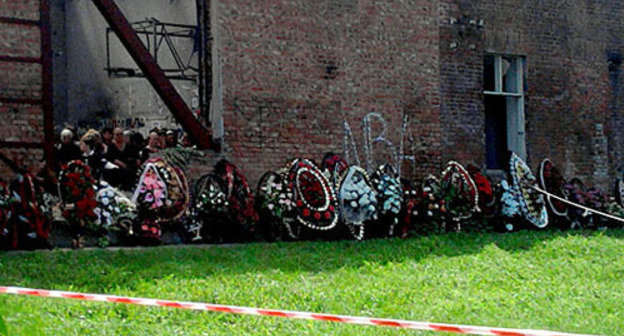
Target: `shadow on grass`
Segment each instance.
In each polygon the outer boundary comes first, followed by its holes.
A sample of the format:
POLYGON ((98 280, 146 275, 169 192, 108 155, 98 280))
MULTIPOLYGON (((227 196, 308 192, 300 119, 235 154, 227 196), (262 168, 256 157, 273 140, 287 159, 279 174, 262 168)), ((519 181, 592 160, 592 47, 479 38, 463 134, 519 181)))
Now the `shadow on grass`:
POLYGON ((201 279, 213 276, 233 276, 274 271, 285 273, 313 273, 330 272, 344 268, 358 268, 373 264, 399 263, 409 261, 417 262, 423 259, 434 257, 451 257, 478 253, 486 246, 494 245, 510 253, 526 251, 543 242, 564 237, 604 236, 620 239, 624 237, 624 229, 603 231, 524 231, 511 234, 483 233, 462 233, 400 239, 383 239, 360 242, 349 241, 311 242, 264 244, 260 243, 226 246, 193 246, 148 248, 136 250, 104 250, 39 252, 19 254, 6 253, 0 254, 0 285, 8 285, 54 289, 69 289, 93 292, 118 292, 122 290, 132 290, 142 283, 173 277, 182 278, 201 279))

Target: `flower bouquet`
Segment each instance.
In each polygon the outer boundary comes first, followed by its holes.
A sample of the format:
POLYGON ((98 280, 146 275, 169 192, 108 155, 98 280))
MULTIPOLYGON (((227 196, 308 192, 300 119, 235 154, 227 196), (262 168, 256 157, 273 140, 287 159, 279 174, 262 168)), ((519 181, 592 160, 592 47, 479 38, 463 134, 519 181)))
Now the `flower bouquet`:
POLYGON ((23 173, 17 175, 16 179, 10 184, 9 189, 10 198, 8 199, 10 211, 8 218, 9 220, 10 248, 14 249, 21 248, 31 248, 33 244, 49 247, 48 239, 51 228, 51 218, 48 216, 52 209, 46 201, 50 199, 50 195, 44 192, 37 182, 35 176, 29 173, 23 173), (27 245, 22 247, 19 243, 27 241, 27 245))
POLYGON ((215 166, 214 173, 220 177, 225 183, 225 192, 228 200, 230 217, 238 227, 239 233, 236 234, 240 240, 250 238, 251 234, 255 231, 255 226, 259 218, 254 206, 254 198, 246 178, 236 166, 226 160, 220 160, 215 166))
MULTIPOLYGON (((585 187, 581 180, 577 178, 574 178, 564 185, 564 192, 565 198, 575 203, 583 206, 587 206, 589 197, 585 192, 585 187)), ((565 229, 575 229, 584 227, 589 221, 589 217, 590 213, 578 207, 573 206, 568 208, 566 216, 567 220, 565 229)))
POLYGON ((135 233, 152 240, 159 240, 162 233, 161 225, 177 225, 182 222, 177 220, 187 213, 190 197, 185 175, 179 168, 171 166, 163 159, 159 157, 153 157, 145 162, 142 169, 136 189, 132 197, 132 203, 136 204, 140 215, 138 228, 135 233))
POLYGON ((94 210, 97 206, 95 185, 96 181, 92 178, 90 168, 81 161, 72 161, 67 164, 62 166, 59 177, 59 193, 62 203, 62 215, 71 225, 81 227, 87 228, 93 231, 99 231, 101 227, 97 223, 98 217, 94 210))
POLYGON ((346 171, 349 167, 348 163, 340 156, 334 153, 328 152, 323 159, 320 167, 327 179, 333 184, 334 190, 338 190, 339 186, 339 180, 345 175, 346 171))
POLYGON ((403 182, 404 198, 404 202, 403 219, 405 228, 421 235, 441 233, 445 232, 444 223, 444 216, 446 211, 439 180, 433 175, 428 175, 418 186, 410 181, 403 182))
POLYGON ((256 200, 260 219, 260 226, 265 231, 265 235, 271 240, 278 238, 281 239, 286 235, 292 239, 298 239, 299 233, 294 230, 292 220, 295 215, 294 213, 295 205, 292 200, 292 193, 287 187, 282 178, 282 174, 274 172, 266 172, 259 180, 256 200))
POLYGON ((130 234, 132 230, 132 226, 125 222, 123 226, 120 226, 121 219, 129 216, 136 215, 136 208, 128 198, 122 193, 104 181, 100 181, 97 185, 96 199, 99 206, 94 211, 98 217, 97 224, 108 231, 122 231, 126 234, 130 234))
POLYGON ((476 213, 480 212, 479 205, 479 195, 477 187, 467 170, 460 164, 454 161, 450 161, 441 175, 441 181, 440 185, 446 211, 447 217, 451 222, 454 229, 458 231, 461 229, 461 221, 469 219, 476 213))
POLYGON ((398 217, 401 211, 403 192, 396 169, 391 164, 383 164, 371 175, 371 182, 377 193, 377 200, 379 203, 379 221, 383 223, 389 222, 388 235, 393 237, 395 227, 398 223, 398 217))
POLYGON ((9 221, 11 214, 10 194, 7 186, 5 182, 0 181, 0 249, 4 249, 9 247, 9 243, 11 234, 10 230, 9 221))
MULTIPOLYGON (((609 196, 602 190, 596 187, 587 189, 586 193, 587 197, 587 203, 586 203, 588 207, 602 212, 606 212, 609 205, 609 196)), ((588 223, 588 227, 598 228, 602 228, 606 227, 609 222, 609 219, 603 216, 591 212, 588 223)))
POLYGON ((355 239, 360 240, 364 240, 366 228, 364 224, 378 219, 378 202, 375 190, 366 172, 363 168, 356 166, 350 166, 342 175, 340 179, 338 193, 337 193, 341 217, 348 227, 350 232, 355 239))
POLYGON ((480 211, 481 215, 485 218, 493 218, 497 213, 497 202, 494 189, 491 182, 489 178, 484 175, 480 172, 479 168, 473 165, 468 165, 467 169, 477 188, 478 194, 478 204, 480 211))
POLYGON ((228 221, 229 202, 225 190, 225 184, 220 177, 214 174, 206 174, 197 181, 194 188, 194 202, 189 215, 186 219, 186 231, 190 233, 192 242, 202 240, 202 231, 209 230, 208 235, 213 239, 217 237, 213 231, 214 227, 221 223, 228 221))

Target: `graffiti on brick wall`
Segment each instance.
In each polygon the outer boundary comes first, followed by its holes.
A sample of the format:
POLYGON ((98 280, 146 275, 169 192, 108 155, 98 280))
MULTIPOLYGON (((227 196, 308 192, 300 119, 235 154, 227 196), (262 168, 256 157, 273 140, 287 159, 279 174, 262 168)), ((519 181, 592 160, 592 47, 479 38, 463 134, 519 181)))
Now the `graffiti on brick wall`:
MULTIPOLYGON (((408 141, 413 142, 411 139, 411 134, 408 134, 409 128, 409 117, 405 114, 403 115, 402 122, 399 134, 399 141, 398 145, 388 138, 388 121, 379 113, 373 111, 362 118, 361 130, 363 135, 363 151, 365 167, 367 171, 371 171, 376 167, 375 163, 376 153, 376 145, 380 144, 391 157, 393 165, 397 170, 400 176, 403 161, 407 160, 413 162, 414 156, 405 153, 405 140, 407 135, 408 141), (374 131, 374 124, 377 124, 377 132, 374 131)), ((362 161, 360 157, 354 134, 350 125, 345 119, 343 124, 344 138, 344 145, 343 149, 347 162, 355 162, 358 166, 362 166, 362 161)))

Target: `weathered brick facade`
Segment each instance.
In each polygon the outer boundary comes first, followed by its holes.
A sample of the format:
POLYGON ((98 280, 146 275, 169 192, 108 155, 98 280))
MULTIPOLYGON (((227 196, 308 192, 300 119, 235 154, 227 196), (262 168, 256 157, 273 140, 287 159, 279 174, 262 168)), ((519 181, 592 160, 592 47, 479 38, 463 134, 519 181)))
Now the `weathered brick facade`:
POLYGON ((370 111, 380 112, 390 123, 390 139, 398 144, 401 114, 409 114, 411 120, 405 154, 415 156, 416 164, 406 164, 404 172, 414 176, 437 171, 446 160, 471 161, 484 166, 485 157, 483 75, 483 60, 486 53, 524 55, 527 65, 525 114, 526 124, 526 144, 529 163, 535 168, 542 158, 550 157, 570 175, 605 187, 614 176, 622 156, 621 143, 622 118, 621 93, 613 88, 619 79, 609 75, 608 54, 622 54, 624 34, 620 20, 624 14, 621 3, 616 1, 450 1, 289 1, 277 0, 266 2, 216 0, 216 41, 220 60, 224 108, 225 141, 232 149, 231 155, 253 178, 293 156, 306 155, 318 159, 327 150, 340 151, 343 147, 342 122, 346 117, 352 128, 359 128, 361 118, 370 111))
MULTIPOLYGON (((535 168, 542 158, 549 157, 567 174, 606 187, 616 174, 623 156, 624 124, 620 73, 624 50, 623 5, 620 1, 555 0, 533 1, 507 0, 498 1, 408 0, 371 1, 309 0, 211 0, 214 69, 213 120, 216 134, 224 134, 226 154, 255 182, 263 172, 274 169, 291 158, 303 155, 319 160, 326 151, 341 152, 344 148, 344 120, 351 126, 360 156, 364 156, 362 118, 372 111, 382 114, 388 123, 386 138, 399 147, 403 115, 410 116, 403 154, 414 157, 414 162, 403 161, 403 173, 413 177, 438 171, 446 160, 472 161, 484 167, 485 157, 483 73, 484 55, 488 53, 526 56, 526 93, 525 98, 526 144, 529 163, 535 168)), ((39 99, 41 83, 37 64, 20 65, 0 61, 0 95, 39 99)), ((0 123, 0 138, 33 141, 41 124, 36 106, 2 104, 0 123)), ((0 27, 0 54, 38 57, 38 32, 32 27, 2 23, 0 27)), ((0 16, 38 20, 38 1, 0 0, 0 16)), ((384 145, 374 151, 383 157, 384 145)), ((379 133, 379 124, 373 124, 373 133, 379 133)))
POLYGON ((620 20, 624 14, 622 3, 618 1, 507 1, 449 1, 441 6, 441 81, 442 103, 441 112, 445 126, 445 154, 450 156, 483 157, 483 97, 478 93, 482 88, 482 66, 484 53, 524 55, 527 63, 525 116, 526 120, 526 142, 529 163, 536 168, 541 159, 548 157, 565 170, 567 177, 576 176, 606 187, 614 176, 622 158, 621 143, 622 124, 621 93, 616 90, 609 79, 609 54, 624 52, 624 30, 620 20), (454 51, 449 48, 454 42, 457 46, 454 51), (450 24, 451 17, 459 23, 450 24), (479 20, 483 20, 483 27, 479 27, 479 20))
POLYGON ((275 169, 292 157, 304 156, 319 160, 326 151, 342 152, 343 146, 343 121, 347 120, 354 132, 360 155, 363 155, 361 126, 363 117, 373 111, 381 113, 388 122, 388 139, 398 146, 403 113, 410 115, 410 127, 415 139, 406 146, 420 161, 415 165, 406 164, 404 171, 419 173, 439 167, 441 142, 439 96, 439 33, 437 1, 306 1, 239 1, 216 1, 214 17, 215 35, 221 65, 225 141, 231 150, 231 156, 254 181, 262 172, 275 169))
MULTIPOLYGON (((42 72, 41 51, 40 4, 39 0, 0 0, 0 139, 3 143, 0 152, 11 159, 22 161, 28 166, 32 166, 43 157, 44 128, 43 123, 44 116, 42 99, 43 94, 42 89, 43 76, 42 72)), ((0 163, 0 177, 6 180, 11 178, 13 172, 6 166, 0 163)))

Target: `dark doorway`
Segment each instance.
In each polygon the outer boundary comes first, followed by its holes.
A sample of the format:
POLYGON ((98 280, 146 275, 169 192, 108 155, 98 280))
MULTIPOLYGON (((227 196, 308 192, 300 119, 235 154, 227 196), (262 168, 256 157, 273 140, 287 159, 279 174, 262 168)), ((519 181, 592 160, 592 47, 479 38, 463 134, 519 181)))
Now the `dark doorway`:
POLYGON ((507 140, 507 99, 503 96, 497 96, 485 95, 485 127, 486 149, 486 155, 487 169, 496 170, 501 170, 505 168, 506 164, 507 140))

